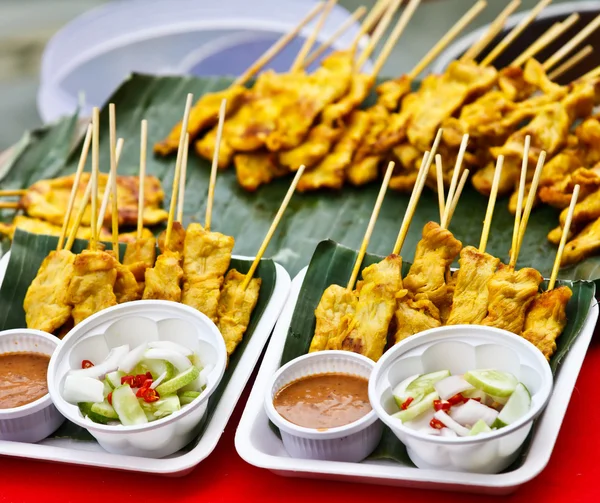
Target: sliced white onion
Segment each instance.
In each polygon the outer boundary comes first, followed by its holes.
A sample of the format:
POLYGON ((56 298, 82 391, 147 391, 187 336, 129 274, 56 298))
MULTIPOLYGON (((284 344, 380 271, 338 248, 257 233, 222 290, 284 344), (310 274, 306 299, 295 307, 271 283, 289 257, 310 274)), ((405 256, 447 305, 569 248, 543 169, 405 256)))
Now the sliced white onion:
POLYGON ((68 402, 72 404, 76 404, 80 402, 101 402, 105 399, 103 394, 104 386, 100 380, 92 377, 75 375, 68 375, 65 380, 63 391, 63 398, 68 402))
POLYGON ((478 401, 470 399, 463 405, 452 407, 450 411, 450 417, 462 425, 471 427, 472 426, 481 419, 489 426, 493 423, 498 415, 498 411, 478 402, 478 401))
POLYGON ((457 422, 448 415, 444 411, 440 410, 435 413, 434 417, 444 424, 446 427, 451 429, 459 436, 468 436, 470 433, 470 429, 466 428, 457 422))
POLYGON ((123 357, 119 363, 119 369, 127 374, 131 372, 133 369, 143 358, 148 345, 147 343, 142 343, 130 351, 123 357))
POLYGON ((434 384, 435 389, 442 400, 447 400, 455 395, 464 391, 469 390, 474 387, 461 377, 456 375, 454 375, 441 380, 434 384))
POLYGON ((161 360, 165 360, 171 363, 177 368, 179 372, 183 372, 192 366, 192 364, 189 359, 180 353, 166 349, 153 348, 147 350, 144 354, 144 358, 149 359, 161 360))
POLYGON ((167 372, 165 371, 154 381, 150 387, 151 389, 155 389, 158 385, 160 385, 167 375, 167 372))
POLYGON ((105 374, 115 371, 119 366, 119 364, 122 359, 129 351, 129 345, 125 345, 112 348, 103 362, 86 369, 70 370, 69 375, 81 377, 88 377, 96 379, 103 378, 105 374))
POLYGON ((456 437, 458 436, 456 432, 455 431, 451 429, 446 427, 439 430, 442 437, 456 437))
POLYGON ((193 355, 193 351, 177 343, 170 341, 155 341, 148 344, 149 348, 167 349, 173 351, 178 352, 187 357, 193 355))

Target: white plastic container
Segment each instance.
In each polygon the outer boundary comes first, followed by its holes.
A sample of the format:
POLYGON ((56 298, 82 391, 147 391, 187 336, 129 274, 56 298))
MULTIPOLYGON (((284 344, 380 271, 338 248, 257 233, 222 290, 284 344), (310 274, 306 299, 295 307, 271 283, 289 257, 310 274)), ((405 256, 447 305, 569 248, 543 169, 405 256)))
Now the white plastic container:
POLYGON ((177 303, 158 300, 147 300, 121 304, 97 313, 78 325, 66 335, 60 348, 52 357, 48 371, 48 380, 50 396, 62 414, 72 422, 87 429, 104 449, 112 453, 153 458, 161 458, 177 452, 191 441, 197 434, 199 424, 206 411, 209 398, 220 382, 225 370, 227 356, 224 340, 214 323, 206 316, 193 308, 177 303), (212 371, 206 376, 207 386, 199 397, 173 414, 147 424, 131 426, 97 424, 83 417, 78 407, 64 400, 62 391, 67 372, 81 368, 81 360, 102 361, 112 347, 124 344, 135 347, 142 341, 149 342, 153 339, 176 342, 197 353, 202 361, 203 366, 214 365, 212 371), (109 343, 107 332, 114 343, 109 343))
POLYGON ((471 325, 456 325, 431 329, 402 341, 386 352, 376 365, 369 383, 369 398, 374 409, 379 417, 405 445, 412 461, 420 468, 495 474, 506 468, 516 459, 536 417, 541 414, 550 396, 553 380, 550 367, 543 355, 535 346, 523 338, 509 332, 495 328, 471 325), (392 394, 392 388, 410 376, 448 369, 454 375, 476 369, 493 369, 509 372, 525 385, 531 394, 532 402, 528 413, 512 424, 488 434, 471 437, 446 437, 429 435, 406 426, 398 419, 390 415, 399 411, 392 394))
MULTIPOLYGON (((18 407, 6 409, 0 409, 0 440, 34 443, 39 441, 50 435, 64 422, 64 418, 54 406, 50 394, 46 395, 28 404, 18 407)), ((54 353, 60 342, 56 337, 41 331, 28 329, 14 329, 0 332, 0 354, 19 352, 28 352, 39 353, 50 356, 54 353)))
POLYGON ((299 426, 283 418, 276 410, 273 404, 273 400, 278 391, 290 383, 307 376, 326 373, 341 373, 360 376, 368 379, 375 365, 373 361, 361 355, 342 351, 324 351, 305 355, 290 361, 275 373, 269 383, 265 397, 265 409, 269 418, 280 430, 284 446, 291 457, 307 459, 354 462, 362 461, 375 449, 381 437, 383 426, 373 410, 359 419, 347 425, 321 430, 299 426))

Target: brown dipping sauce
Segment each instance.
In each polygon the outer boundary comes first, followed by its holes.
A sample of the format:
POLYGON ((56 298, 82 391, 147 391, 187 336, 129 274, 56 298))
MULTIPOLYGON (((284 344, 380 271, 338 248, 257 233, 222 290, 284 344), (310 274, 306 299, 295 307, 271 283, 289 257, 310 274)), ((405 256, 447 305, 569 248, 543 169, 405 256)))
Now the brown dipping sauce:
POLYGON ((21 352, 0 354, 0 409, 6 409, 21 406, 32 402, 48 394, 47 373, 50 357, 40 353, 25 353, 21 352))
POLYGON ((278 413, 289 421, 299 426, 318 429, 332 428, 346 425, 359 419, 369 413, 372 409, 368 397, 368 380, 360 376, 338 373, 329 373, 308 376, 288 384, 276 393, 273 402, 274 406, 278 413))

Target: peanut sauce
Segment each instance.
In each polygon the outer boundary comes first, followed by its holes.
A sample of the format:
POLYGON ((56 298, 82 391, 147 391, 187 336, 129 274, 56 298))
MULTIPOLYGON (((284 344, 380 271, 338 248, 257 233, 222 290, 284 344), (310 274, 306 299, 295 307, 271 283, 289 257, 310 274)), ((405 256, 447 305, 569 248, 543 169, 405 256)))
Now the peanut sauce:
POLYGON ((19 352, 0 354, 0 409, 6 409, 21 406, 32 402, 48 394, 47 373, 50 357, 44 354, 19 352))
POLYGON ((318 429, 332 428, 346 425, 359 419, 369 413, 372 409, 368 397, 368 380, 360 376, 337 373, 329 373, 308 376, 290 383, 277 392, 273 401, 274 406, 278 413, 289 421, 299 426, 318 429))

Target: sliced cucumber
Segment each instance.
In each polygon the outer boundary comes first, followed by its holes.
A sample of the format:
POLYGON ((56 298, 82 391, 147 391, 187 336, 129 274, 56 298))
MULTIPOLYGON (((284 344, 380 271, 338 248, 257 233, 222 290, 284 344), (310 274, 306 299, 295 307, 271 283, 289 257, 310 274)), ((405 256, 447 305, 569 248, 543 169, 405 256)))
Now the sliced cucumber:
POLYGON ((119 416, 114 409, 106 399, 104 402, 94 403, 91 408, 91 412, 103 417, 108 421, 111 420, 118 420, 119 416))
POLYGON ((420 401, 410 406, 405 410, 403 410, 393 415, 393 417, 400 419, 404 423, 413 420, 425 412, 433 410, 433 401, 438 399, 439 397, 436 392, 432 392, 427 395, 420 401))
POLYGON ((141 371, 137 373, 146 373, 148 370, 152 375, 154 380, 158 379, 164 372, 166 375, 162 382, 165 382, 173 378, 177 374, 175 367, 169 362, 165 360, 142 360, 136 369, 134 369, 135 371, 140 370, 141 371))
POLYGON ((111 420, 104 417, 92 411, 92 408, 95 404, 92 402, 81 402, 77 404, 82 416, 86 417, 96 423, 103 424, 107 424, 111 420))
POLYGON ((156 389, 157 392, 160 396, 173 394, 181 388, 194 381, 200 374, 200 370, 193 365, 186 370, 167 381, 160 384, 156 389))
POLYGON ((492 431, 492 429, 488 426, 484 420, 480 419, 473 426, 470 431, 469 435, 472 436, 482 433, 486 432, 487 433, 492 431))
POLYGON ((110 384, 107 379, 102 380, 104 388, 103 390, 103 394, 105 399, 106 399, 107 395, 113 391, 113 387, 110 384))
POLYGON ((501 428, 513 423, 522 417, 530 410, 531 404, 531 396, 528 390, 522 383, 518 383, 516 386, 514 391, 492 425, 493 428, 501 428))
POLYGON ((196 391, 184 391, 179 394, 179 398, 181 405, 186 405, 190 403, 194 400, 201 395, 201 393, 196 391))
POLYGON ((181 405, 179 397, 176 395, 170 395, 155 402, 147 403, 142 400, 140 402, 141 407, 146 413, 146 417, 151 417, 155 420, 169 415, 181 409, 181 405))
POLYGON ((435 390, 434 386, 437 382, 450 376, 450 370, 443 370, 426 374, 420 376, 409 384, 406 389, 406 394, 415 398, 420 395, 425 396, 434 392, 435 390))
POLYGON ((510 396, 514 391, 518 383, 517 377, 507 372, 489 369, 477 370, 470 371, 464 374, 464 379, 476 388, 481 390, 493 396, 502 397, 510 396))
POLYGON ((122 385, 115 389, 112 396, 112 402, 114 409, 118 415, 119 419, 123 425, 135 425, 147 423, 148 420, 133 391, 129 385, 122 385))
MULTIPOLYGON (((411 376, 404 380, 395 387, 392 392, 395 400, 399 408, 402 409, 402 405, 409 397, 406 392, 406 387, 419 377, 419 373, 415 375, 411 376)), ((418 402, 423 396, 418 397, 412 396, 414 403, 418 402)))
POLYGON ((118 371, 111 372, 106 375, 106 380, 113 389, 118 387, 121 386, 121 378, 126 375, 125 374, 124 372, 120 371, 116 370, 118 371))

